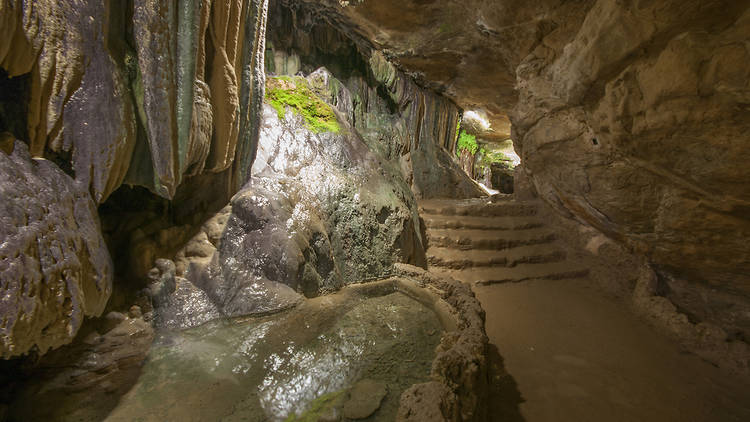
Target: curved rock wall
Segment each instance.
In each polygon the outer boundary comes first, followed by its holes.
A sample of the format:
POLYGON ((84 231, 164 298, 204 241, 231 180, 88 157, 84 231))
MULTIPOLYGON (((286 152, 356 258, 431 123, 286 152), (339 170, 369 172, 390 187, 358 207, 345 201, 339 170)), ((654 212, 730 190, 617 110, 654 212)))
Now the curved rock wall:
POLYGON ((3 152, 17 137, 27 145, 16 142, 15 165, 3 166, 3 180, 15 183, 3 188, 0 204, 8 208, 1 232, 22 238, 3 244, 2 290, 2 357, 9 357, 36 350, 40 353, 71 341, 85 317, 101 314, 112 291, 112 263, 102 237, 96 205, 100 203, 108 245, 116 253, 118 301, 127 301, 141 281, 157 257, 174 252, 189 237, 203 214, 221 208, 248 178, 257 143, 265 79, 263 58, 268 0, 199 1, 195 0, 141 0, 92 2, 44 0, 30 2, 13 0, 0 3, 0 63, 3 93, 0 97, 0 139, 3 152))
POLYGON ((269 47, 267 68, 271 73, 292 74, 301 71, 307 74, 324 65, 341 83, 345 90, 330 91, 330 103, 346 115, 371 149, 379 152, 385 159, 398 163, 417 198, 431 198, 450 197, 464 198, 481 196, 485 193, 464 173, 451 157, 455 143, 459 109, 449 98, 416 84, 413 77, 399 70, 380 51, 373 49, 371 43, 354 34, 343 31, 327 20, 336 18, 332 11, 319 4, 314 5, 277 0, 270 0, 269 47))

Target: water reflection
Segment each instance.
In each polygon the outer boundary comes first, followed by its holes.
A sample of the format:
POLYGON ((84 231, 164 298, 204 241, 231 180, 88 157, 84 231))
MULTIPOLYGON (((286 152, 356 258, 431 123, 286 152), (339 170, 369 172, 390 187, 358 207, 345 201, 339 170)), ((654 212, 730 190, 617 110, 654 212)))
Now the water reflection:
POLYGON ((183 421, 214 420, 283 420, 291 414, 302 414, 313 400, 325 394, 344 390, 363 378, 374 379, 386 383, 389 393, 375 416, 375 420, 393 420, 401 392, 410 385, 427 379, 441 329, 438 319, 433 312, 400 293, 393 293, 381 297, 367 298, 351 294, 339 294, 309 300, 296 309, 271 317, 215 322, 181 332, 164 333, 152 349, 139 381, 109 416, 108 420, 137 420, 146 421, 179 420, 183 421))

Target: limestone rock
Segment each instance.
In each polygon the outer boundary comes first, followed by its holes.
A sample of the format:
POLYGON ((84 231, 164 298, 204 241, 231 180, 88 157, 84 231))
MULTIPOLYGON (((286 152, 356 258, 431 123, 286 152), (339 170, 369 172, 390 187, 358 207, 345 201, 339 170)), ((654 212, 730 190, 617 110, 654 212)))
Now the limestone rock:
POLYGON ((0 4, 0 64, 10 77, 31 74, 27 117, 30 151, 33 156, 53 159, 63 167, 71 166, 77 180, 87 185, 96 203, 102 203, 123 183, 143 186, 171 200, 186 176, 199 175, 206 169, 217 172, 227 170, 239 159, 237 171, 225 175, 232 179, 234 191, 244 183, 257 136, 257 125, 263 93, 263 56, 267 0, 234 0, 227 2, 184 0, 169 2, 142 0, 131 2, 13 1, 0 4), (243 134, 236 158, 239 132, 243 134))
MULTIPOLYGON (((748 157, 747 140, 750 124, 746 110, 750 90, 747 39, 750 32, 750 6, 745 2, 726 0, 712 2, 667 0, 658 2, 601 0, 571 1, 544 0, 493 2, 448 0, 355 2, 296 0, 293 5, 327 15, 330 22, 364 48, 374 46, 406 72, 420 77, 426 86, 437 87, 466 110, 479 106, 485 111, 498 135, 509 134, 508 115, 514 124, 512 136, 523 163, 514 176, 527 188, 517 195, 537 195, 555 207, 560 214, 581 220, 647 259, 669 280, 670 300, 699 319, 717 323, 728 332, 747 338, 750 332, 750 279, 750 259, 747 168, 748 157)), ((413 158, 403 164, 418 176, 420 166, 413 158)))
POLYGON ((658 4, 598 1, 593 7, 581 10, 583 24, 562 34, 550 34, 554 39, 525 58, 517 70, 521 100, 513 116, 516 148, 522 150, 524 172, 542 198, 562 212, 576 217, 646 257, 664 277, 671 301, 700 320, 717 323, 730 332, 750 333, 750 314, 744 312, 750 305, 750 246, 747 241, 750 225, 746 210, 750 194, 747 182, 747 136, 750 120, 742 110, 750 92, 747 47, 743 44, 750 30, 749 5, 726 1, 711 3, 666 1, 658 4))
POLYGON ((384 383, 368 379, 363 379, 356 383, 349 392, 348 400, 343 404, 342 414, 345 418, 354 419, 365 419, 374 413, 380 406, 381 402, 387 393, 387 388, 384 383))
POLYGON ((160 328, 175 329, 183 329, 195 327, 212 320, 220 318, 222 315, 220 311, 203 290, 199 289, 187 280, 179 276, 176 280, 176 290, 155 308, 155 325, 160 328))
POLYGON ((278 1, 272 1, 269 31, 269 50, 274 52, 273 62, 268 67, 278 74, 294 75, 291 71, 309 73, 311 85, 317 94, 343 114, 357 131, 370 149, 380 155, 381 166, 398 166, 416 198, 466 198, 484 195, 484 191, 464 173, 452 158, 459 110, 454 103, 444 96, 418 85, 413 78, 400 70, 379 51, 360 42, 341 28, 315 18, 314 6, 295 8, 293 12, 278 1))
POLYGON ((101 235, 95 205, 85 188, 75 182, 50 161, 32 159, 25 144, 16 141, 14 150, 10 157, 0 151, 0 236, 3 240, 0 250, 0 355, 4 358, 20 355, 35 349, 42 353, 70 342, 77 332, 86 316, 99 316, 103 310, 112 290, 112 266, 108 250, 101 235))
POLYGON ((115 318, 107 317, 107 321, 93 321, 82 329, 82 334, 73 343, 50 353, 42 358, 33 369, 28 370, 24 377, 35 381, 23 384, 8 412, 11 420, 91 420, 109 412, 117 405, 119 398, 129 390, 138 379, 143 361, 146 357, 154 337, 153 328, 141 318, 131 318, 117 312, 115 318), (40 406, 39 403, 55 403, 55 406, 40 406))

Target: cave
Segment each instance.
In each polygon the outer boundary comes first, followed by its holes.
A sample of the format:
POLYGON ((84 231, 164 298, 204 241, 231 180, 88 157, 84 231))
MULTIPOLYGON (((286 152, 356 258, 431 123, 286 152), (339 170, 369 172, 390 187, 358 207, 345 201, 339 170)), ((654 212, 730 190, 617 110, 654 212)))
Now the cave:
POLYGON ((648 0, 317 0, 194 0, 95 2, 8 0, 0 8, 0 421, 482 421, 750 421, 750 7, 748 1, 648 0))

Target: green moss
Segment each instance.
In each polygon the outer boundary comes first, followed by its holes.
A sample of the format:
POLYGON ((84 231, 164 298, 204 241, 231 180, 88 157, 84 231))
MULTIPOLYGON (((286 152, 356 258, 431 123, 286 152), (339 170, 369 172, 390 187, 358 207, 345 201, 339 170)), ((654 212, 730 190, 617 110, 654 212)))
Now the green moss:
POLYGON ((337 133, 341 130, 334 112, 331 107, 320 99, 310 88, 304 79, 299 77, 293 78, 282 76, 269 79, 266 91, 266 98, 268 102, 277 112, 279 119, 285 119, 287 106, 304 117, 307 128, 316 133, 327 132, 337 133))
POLYGON ((494 164, 499 164, 507 168, 513 168, 512 159, 505 154, 501 151, 494 151, 488 150, 483 147, 480 147, 479 153, 479 158, 477 161, 477 166, 479 167, 486 168, 490 167, 494 164))
POLYGON ((476 154, 479 148, 479 146, 474 135, 467 134, 463 129, 460 133, 457 143, 456 155, 460 157, 462 151, 466 150, 472 155, 476 154))
POLYGON ((346 390, 334 392, 325 394, 312 401, 308 410, 303 413, 299 416, 297 416, 293 413, 288 416, 285 420, 285 422, 316 422, 319 420, 323 413, 341 404, 339 399, 341 399, 346 390))

